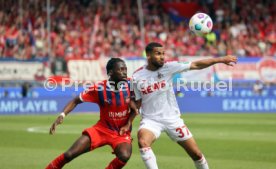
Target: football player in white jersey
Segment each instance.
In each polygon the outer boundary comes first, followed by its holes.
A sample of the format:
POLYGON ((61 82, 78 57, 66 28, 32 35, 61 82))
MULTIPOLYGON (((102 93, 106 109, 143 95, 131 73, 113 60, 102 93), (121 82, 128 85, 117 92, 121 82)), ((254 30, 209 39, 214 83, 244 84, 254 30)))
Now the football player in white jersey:
POLYGON ((209 169, 207 162, 197 145, 196 142, 188 128, 180 117, 180 111, 175 96, 172 85, 172 79, 174 74, 190 70, 203 69, 218 63, 223 63, 232 67, 237 61, 237 57, 228 55, 223 57, 207 59, 191 62, 180 63, 176 62, 165 62, 165 51, 162 45, 158 43, 152 42, 146 46, 147 64, 135 71, 133 75, 135 96, 138 106, 141 107, 141 115, 142 119, 140 123, 138 134, 138 140, 141 156, 147 169, 158 169, 155 155, 150 147, 156 139, 160 136, 161 132, 165 132, 170 138, 178 143, 187 152, 194 162, 197 169, 209 169))

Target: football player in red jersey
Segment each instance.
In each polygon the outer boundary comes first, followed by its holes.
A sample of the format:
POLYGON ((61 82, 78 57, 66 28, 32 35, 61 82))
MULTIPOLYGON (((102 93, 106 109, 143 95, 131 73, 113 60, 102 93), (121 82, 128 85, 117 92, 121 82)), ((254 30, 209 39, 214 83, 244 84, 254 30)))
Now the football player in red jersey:
POLYGON ((87 90, 82 93, 71 101, 65 106, 64 110, 57 118, 50 128, 50 134, 54 134, 57 125, 61 124, 65 116, 69 114, 77 105, 83 102, 92 102, 98 104, 100 108, 100 120, 93 126, 84 130, 81 135, 70 148, 52 161, 45 169, 59 169, 72 160, 82 154, 93 150, 104 145, 110 145, 112 148, 116 156, 105 169, 119 169, 123 168, 129 159, 132 153, 131 127, 132 122, 138 112, 134 102, 131 100, 130 81, 127 77, 127 68, 125 62, 119 58, 111 58, 108 62, 106 68, 109 78, 108 80, 101 81, 93 85, 87 90))

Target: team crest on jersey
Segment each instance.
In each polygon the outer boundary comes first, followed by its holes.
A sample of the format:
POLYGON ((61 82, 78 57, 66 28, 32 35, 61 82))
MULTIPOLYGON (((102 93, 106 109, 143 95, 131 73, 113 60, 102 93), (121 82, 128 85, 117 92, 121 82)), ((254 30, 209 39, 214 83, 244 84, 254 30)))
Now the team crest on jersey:
POLYGON ((110 105, 111 103, 112 105, 112 100, 110 99, 105 99, 104 102, 110 105))
POLYGON ((165 76, 159 72, 157 73, 158 75, 156 76, 160 79, 165 76))

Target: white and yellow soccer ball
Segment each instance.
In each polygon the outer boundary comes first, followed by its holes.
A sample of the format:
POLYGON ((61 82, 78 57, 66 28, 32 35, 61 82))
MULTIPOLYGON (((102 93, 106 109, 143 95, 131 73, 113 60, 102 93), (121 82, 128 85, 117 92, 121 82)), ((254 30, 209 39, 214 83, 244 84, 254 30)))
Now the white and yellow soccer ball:
POLYGON ((190 30, 196 34, 197 35, 203 35, 207 34, 211 32, 213 26, 213 22, 210 16, 204 13, 195 13, 191 18, 189 22, 189 26, 190 30))

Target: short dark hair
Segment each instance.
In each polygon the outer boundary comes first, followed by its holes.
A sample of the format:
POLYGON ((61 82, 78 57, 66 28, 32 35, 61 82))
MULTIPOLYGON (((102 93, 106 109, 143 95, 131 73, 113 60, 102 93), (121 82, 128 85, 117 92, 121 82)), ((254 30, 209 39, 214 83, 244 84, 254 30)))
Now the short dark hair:
POLYGON ((119 58, 111 58, 108 62, 106 66, 106 70, 108 75, 109 71, 113 69, 115 64, 119 62, 123 62, 125 61, 119 58))
POLYGON ((148 54, 153 51, 153 48, 158 47, 163 47, 160 43, 154 42, 152 42, 148 44, 145 49, 146 53, 147 54, 148 54))

